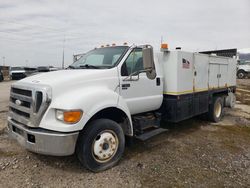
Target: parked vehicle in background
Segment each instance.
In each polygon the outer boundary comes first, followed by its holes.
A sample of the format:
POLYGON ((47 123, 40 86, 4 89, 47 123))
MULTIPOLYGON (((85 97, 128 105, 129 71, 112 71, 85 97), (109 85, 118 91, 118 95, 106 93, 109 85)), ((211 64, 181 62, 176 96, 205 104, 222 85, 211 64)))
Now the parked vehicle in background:
POLYGON ((10 70, 10 79, 14 80, 18 80, 26 77, 26 72, 24 67, 11 67, 10 70))
POLYGON ((250 61, 240 60, 238 61, 237 70, 237 76, 240 80, 241 79, 245 78, 250 77, 250 61))
POLYGON ((34 73, 38 72, 37 71, 37 68, 35 67, 24 67, 26 77, 34 75, 34 73))
POLYGON ((41 66, 37 67, 37 72, 49 72, 50 71, 49 66, 41 66))
POLYGON ((3 74, 0 68, 0 81, 1 83, 4 79, 3 74))
POLYGON ((29 77, 12 84, 10 95, 8 126, 9 135, 17 140, 22 146, 31 151, 47 155, 64 156, 76 153, 81 163, 90 170, 96 172, 110 168, 118 163, 124 153, 125 141, 135 138, 143 141, 161 133, 165 131, 166 122, 179 122, 198 115, 205 114, 210 121, 217 122, 221 120, 224 107, 233 107, 235 103, 236 79, 236 59, 189 52, 178 50, 169 50, 167 44, 162 44, 161 52, 155 53, 151 45, 113 46, 97 48, 85 54, 71 65, 67 70, 45 73, 29 77))

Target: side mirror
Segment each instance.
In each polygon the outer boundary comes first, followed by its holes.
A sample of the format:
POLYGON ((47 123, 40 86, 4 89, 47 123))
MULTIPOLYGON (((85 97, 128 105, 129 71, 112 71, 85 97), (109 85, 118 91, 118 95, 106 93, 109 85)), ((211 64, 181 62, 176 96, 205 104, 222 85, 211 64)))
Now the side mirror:
POLYGON ((153 50, 152 46, 146 46, 142 49, 143 57, 143 67, 147 74, 147 77, 150 79, 154 79, 156 76, 155 67, 154 63, 153 50))

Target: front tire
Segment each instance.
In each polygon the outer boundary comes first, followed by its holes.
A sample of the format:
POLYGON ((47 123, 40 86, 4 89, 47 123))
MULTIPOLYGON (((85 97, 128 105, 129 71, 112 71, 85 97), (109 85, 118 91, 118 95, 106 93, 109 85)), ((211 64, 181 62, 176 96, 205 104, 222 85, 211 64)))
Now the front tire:
POLYGON ((223 113, 223 101, 221 97, 215 97, 213 100, 213 102, 209 107, 208 117, 210 121, 217 122, 219 122, 221 120, 223 113))
POLYGON ((246 76, 246 72, 242 70, 239 70, 237 73, 237 77, 240 79, 244 79, 246 76))
POLYGON ((120 125, 113 121, 108 119, 99 119, 91 122, 87 125, 86 130, 85 128, 79 136, 77 146, 77 150, 76 150, 78 158, 83 165, 91 171, 96 172, 103 171, 110 168, 114 166, 118 163, 122 156, 124 151, 125 145, 125 139, 123 131, 120 125))

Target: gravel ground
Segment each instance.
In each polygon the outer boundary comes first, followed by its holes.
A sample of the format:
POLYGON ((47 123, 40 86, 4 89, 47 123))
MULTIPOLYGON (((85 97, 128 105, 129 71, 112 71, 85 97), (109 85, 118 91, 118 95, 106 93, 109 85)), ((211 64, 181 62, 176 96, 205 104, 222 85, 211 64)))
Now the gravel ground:
POLYGON ((132 146, 126 148, 125 154, 118 166, 104 172, 98 173, 91 173, 81 166, 75 156, 65 157, 53 157, 40 155, 29 152, 20 147, 15 141, 9 139, 5 131, 8 103, 8 89, 11 82, 4 82, 0 84, 0 187, 250 187, 250 106, 238 103, 234 109, 226 109, 223 121, 216 123, 211 123, 197 118, 185 121, 177 125, 171 127, 169 131, 149 140, 145 142, 137 142, 132 146))
POLYGON ((246 89, 250 90, 250 79, 237 79, 237 85, 239 88, 246 89))

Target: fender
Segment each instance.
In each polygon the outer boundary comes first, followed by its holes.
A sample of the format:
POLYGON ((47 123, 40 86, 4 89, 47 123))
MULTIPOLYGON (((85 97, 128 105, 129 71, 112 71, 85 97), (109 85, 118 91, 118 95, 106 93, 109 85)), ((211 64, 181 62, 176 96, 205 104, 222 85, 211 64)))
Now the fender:
POLYGON ((129 125, 127 126, 131 127, 128 129, 131 130, 127 135, 132 136, 133 134, 133 126, 130 112, 127 105, 126 104, 124 99, 115 92, 111 90, 104 90, 100 91, 102 94, 102 96, 101 96, 97 94, 96 96, 95 105, 93 106, 92 107, 88 113, 88 118, 86 123, 96 114, 101 111, 105 109, 110 107, 114 107, 124 112, 126 115, 129 121, 129 125), (102 100, 99 100, 100 99, 102 100), (103 100, 104 99, 106 100, 103 100))
MULTIPOLYGON (((105 86, 99 86, 92 86, 76 89, 78 90, 69 90, 68 92, 64 92, 53 100, 49 108, 46 112, 42 119, 39 127, 47 129, 52 130, 63 132, 70 132, 82 130, 89 120, 98 112, 106 108, 111 107, 115 107, 123 111, 127 116, 129 120, 132 129, 132 122, 130 114, 125 102, 119 99, 118 93, 105 86), (79 122, 75 124, 66 124, 60 121, 55 118, 55 110, 57 109, 69 110, 76 109, 81 109, 83 112, 83 116, 79 122)), ((133 131, 129 134, 133 135, 133 131)))

